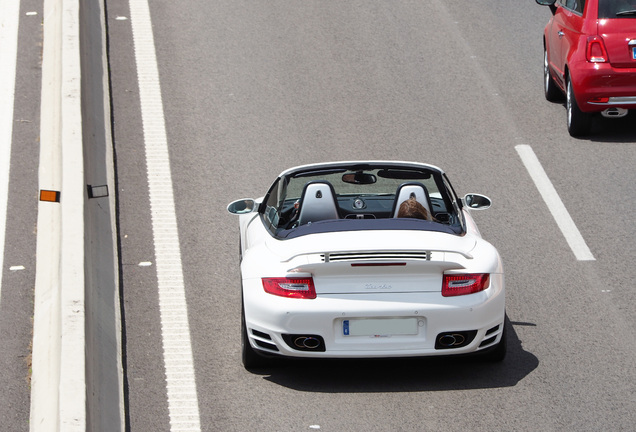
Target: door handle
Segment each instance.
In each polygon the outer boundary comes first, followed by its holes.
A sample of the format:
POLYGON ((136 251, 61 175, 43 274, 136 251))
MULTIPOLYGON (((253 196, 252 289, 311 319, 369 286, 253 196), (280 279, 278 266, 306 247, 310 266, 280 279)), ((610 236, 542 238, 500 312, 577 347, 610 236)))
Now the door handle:
POLYGON ((559 30, 557 34, 560 37, 558 38, 562 38, 565 34, 563 31, 559 30))

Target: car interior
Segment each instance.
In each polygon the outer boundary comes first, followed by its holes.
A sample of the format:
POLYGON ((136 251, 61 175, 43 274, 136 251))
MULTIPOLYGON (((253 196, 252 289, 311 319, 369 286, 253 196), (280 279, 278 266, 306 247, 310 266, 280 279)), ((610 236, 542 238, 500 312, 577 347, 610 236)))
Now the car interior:
MULTIPOLYGON (((287 239, 322 232, 389 230, 411 230, 438 231, 458 235, 465 233, 464 221, 461 211, 462 202, 456 195, 443 173, 426 168, 398 167, 366 164, 362 166, 330 167, 324 169, 309 167, 303 171, 298 171, 279 177, 270 188, 257 209, 267 229, 278 239, 287 239), (411 208, 411 212, 398 217, 399 206, 407 201, 405 208, 411 208)), ((238 213, 246 212, 239 209, 238 213)))

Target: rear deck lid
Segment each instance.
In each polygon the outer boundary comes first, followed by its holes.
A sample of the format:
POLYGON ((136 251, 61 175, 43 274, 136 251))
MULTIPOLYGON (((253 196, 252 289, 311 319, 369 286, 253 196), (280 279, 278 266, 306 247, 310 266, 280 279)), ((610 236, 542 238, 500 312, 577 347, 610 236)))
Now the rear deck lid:
POLYGON ((289 263, 288 272, 292 274, 312 274, 317 294, 436 292, 441 291, 443 273, 448 270, 465 268, 467 262, 472 259, 470 252, 475 247, 476 239, 471 236, 459 236, 433 232, 380 232, 367 233, 355 232, 312 236, 312 242, 300 242, 301 239, 278 242, 268 245, 282 258, 282 262, 289 263))
POLYGON ((622 7, 621 3, 611 0, 601 0, 599 3, 599 10, 598 33, 603 39, 606 47, 611 65, 617 68, 636 68, 636 3, 633 8, 622 7))
POLYGON ((308 266, 303 266, 302 270, 311 269, 314 283, 317 294, 365 294, 386 293, 437 292, 441 291, 444 270, 464 268, 456 262, 450 263, 442 261, 419 261, 412 259, 398 260, 384 260, 375 260, 363 263, 355 262, 334 262, 308 266))

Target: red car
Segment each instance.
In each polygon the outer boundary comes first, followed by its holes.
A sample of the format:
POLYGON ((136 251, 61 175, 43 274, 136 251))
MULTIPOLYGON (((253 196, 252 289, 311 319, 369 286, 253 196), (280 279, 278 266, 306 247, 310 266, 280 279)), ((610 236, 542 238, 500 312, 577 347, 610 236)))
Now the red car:
POLYGON ((560 101, 565 93, 568 131, 573 136, 581 136, 590 133, 591 115, 599 112, 606 117, 624 117, 630 109, 636 109, 636 0, 536 0, 537 4, 549 6, 553 14, 544 31, 544 88, 546 100, 560 101))

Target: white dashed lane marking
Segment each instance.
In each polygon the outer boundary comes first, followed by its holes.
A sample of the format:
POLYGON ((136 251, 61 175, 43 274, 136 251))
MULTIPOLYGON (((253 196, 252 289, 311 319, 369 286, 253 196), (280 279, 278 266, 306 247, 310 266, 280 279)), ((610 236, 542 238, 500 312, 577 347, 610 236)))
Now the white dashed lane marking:
POLYGON ((566 240, 578 261, 594 261, 595 259, 586 243, 546 173, 531 147, 527 145, 516 145, 516 149, 530 175, 557 224, 561 230, 566 240))

